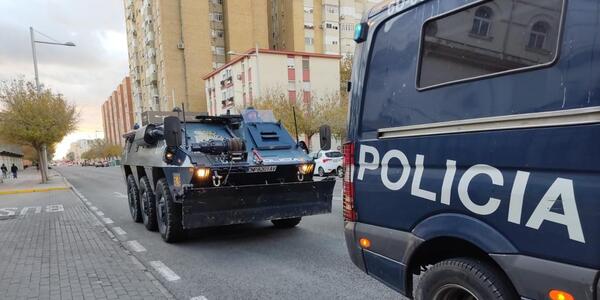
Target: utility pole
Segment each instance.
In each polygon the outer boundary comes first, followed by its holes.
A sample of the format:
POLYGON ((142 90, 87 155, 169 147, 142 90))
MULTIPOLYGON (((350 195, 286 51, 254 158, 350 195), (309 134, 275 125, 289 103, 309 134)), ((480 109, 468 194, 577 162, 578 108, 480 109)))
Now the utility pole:
MULTIPOLYGON (((61 43, 57 42, 39 41, 35 39, 35 31, 31 25, 30 27, 30 37, 32 50, 34 69, 36 86, 37 94, 41 93, 41 85, 39 81, 39 76, 37 62, 36 43, 64 46, 74 47, 76 45, 71 42, 61 43)), ((48 176, 47 172, 48 168, 47 155, 47 145, 43 144, 41 147, 41 153, 38 154, 40 160, 39 165, 42 178, 42 183, 46 183, 48 180, 48 176)))

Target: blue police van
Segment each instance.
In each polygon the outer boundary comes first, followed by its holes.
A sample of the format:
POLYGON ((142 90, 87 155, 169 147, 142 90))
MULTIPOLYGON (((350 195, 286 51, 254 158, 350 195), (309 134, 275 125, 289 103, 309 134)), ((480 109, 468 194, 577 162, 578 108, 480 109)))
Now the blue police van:
POLYGON ((600 0, 394 0, 373 8, 356 27, 355 39, 357 43, 351 83, 348 140, 344 145, 345 169, 343 206, 347 246, 351 259, 360 269, 408 297, 419 299, 550 299, 554 300, 599 299, 600 255, 600 56, 600 0))

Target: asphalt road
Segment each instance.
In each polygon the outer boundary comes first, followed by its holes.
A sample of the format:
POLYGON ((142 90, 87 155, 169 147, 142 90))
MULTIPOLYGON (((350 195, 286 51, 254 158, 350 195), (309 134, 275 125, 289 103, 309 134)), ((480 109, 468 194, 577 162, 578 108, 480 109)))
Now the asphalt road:
POLYGON ((126 190, 120 167, 103 168, 85 167, 59 167, 58 169, 80 193, 98 210, 110 227, 123 229, 119 237, 132 251, 178 299, 205 299, 244 299, 402 299, 400 295, 365 274, 353 265, 348 256, 343 233, 343 223, 341 215, 341 181, 336 184, 332 214, 305 217, 297 228, 280 230, 273 228, 270 222, 220 227, 189 232, 185 241, 175 244, 164 243, 157 232, 148 232, 142 224, 133 222, 129 213, 126 196, 126 190))

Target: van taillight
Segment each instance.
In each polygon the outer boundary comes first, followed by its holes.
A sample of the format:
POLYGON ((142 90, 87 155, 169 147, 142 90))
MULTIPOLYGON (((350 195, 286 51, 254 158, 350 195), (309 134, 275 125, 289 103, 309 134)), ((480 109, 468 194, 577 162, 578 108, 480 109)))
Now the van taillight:
POLYGON ((355 210, 354 203, 354 185, 353 180, 354 158, 354 142, 348 142, 343 145, 344 163, 344 170, 343 193, 343 215, 345 221, 357 221, 357 214, 355 210))

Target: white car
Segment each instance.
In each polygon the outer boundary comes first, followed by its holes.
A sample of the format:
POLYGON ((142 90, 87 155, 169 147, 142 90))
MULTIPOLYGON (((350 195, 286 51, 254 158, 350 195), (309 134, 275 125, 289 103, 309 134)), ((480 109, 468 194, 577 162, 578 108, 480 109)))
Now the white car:
POLYGON ((334 174, 343 177, 343 155, 340 151, 334 150, 321 150, 321 151, 309 154, 314 159, 315 163, 314 173, 322 177, 328 174, 334 174))

